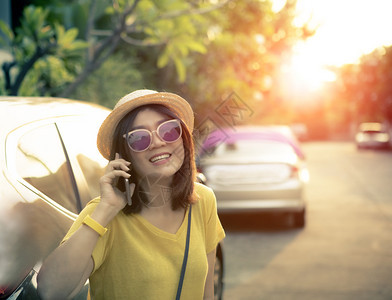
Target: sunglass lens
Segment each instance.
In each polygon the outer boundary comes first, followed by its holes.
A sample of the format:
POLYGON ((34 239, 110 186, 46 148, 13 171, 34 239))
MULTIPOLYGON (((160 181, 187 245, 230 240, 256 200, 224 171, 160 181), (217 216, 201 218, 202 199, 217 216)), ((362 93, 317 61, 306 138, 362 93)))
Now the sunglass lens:
POLYGON ((151 140, 149 133, 144 131, 136 131, 128 135, 128 143, 131 148, 135 151, 143 151, 147 149, 149 147, 151 140))
POLYGON ((180 138, 181 134, 181 126, 178 122, 174 120, 175 121, 170 121, 161 125, 159 129, 159 136, 166 142, 174 142, 180 138))

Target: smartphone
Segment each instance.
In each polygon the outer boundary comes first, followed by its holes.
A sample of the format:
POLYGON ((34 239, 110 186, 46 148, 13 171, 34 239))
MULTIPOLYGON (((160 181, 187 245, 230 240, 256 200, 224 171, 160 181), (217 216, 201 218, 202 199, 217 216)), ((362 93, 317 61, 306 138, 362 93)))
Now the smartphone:
POLYGON ((128 178, 124 178, 125 189, 126 197, 128 204, 128 205, 132 205, 132 199, 130 195, 130 185, 129 180, 128 178))
MULTIPOLYGON (((125 186, 125 190, 123 187, 120 187, 120 190, 126 194, 126 198, 128 205, 130 205, 132 204, 132 200, 130 190, 130 186, 129 179, 127 178, 121 177, 123 180, 123 185, 125 186)), ((130 174, 132 168, 130 164, 129 169, 129 170, 130 171, 126 172, 130 174)), ((121 156, 122 155, 118 154, 118 158, 121 158, 121 156)))

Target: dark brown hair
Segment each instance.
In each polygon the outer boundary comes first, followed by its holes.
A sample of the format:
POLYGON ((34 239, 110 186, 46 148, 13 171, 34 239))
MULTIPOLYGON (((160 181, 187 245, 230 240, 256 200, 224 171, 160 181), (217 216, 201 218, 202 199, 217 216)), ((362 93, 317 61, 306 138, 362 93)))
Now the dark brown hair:
MULTIPOLYGON (((175 210, 181 207, 185 207, 194 202, 196 198, 194 192, 194 183, 196 179, 196 173, 195 158, 193 138, 187 127, 180 119, 182 128, 182 137, 184 149, 184 160, 182 165, 178 171, 174 174, 171 189, 172 187, 172 209, 175 210)), ((128 146, 125 139, 122 136, 127 133, 133 124, 136 117, 139 112, 147 108, 163 114, 171 118, 175 118, 179 119, 171 110, 164 106, 155 104, 153 105, 145 105, 137 108, 130 112, 121 120, 116 128, 113 139, 113 146, 110 155, 110 160, 115 159, 115 153, 119 153, 124 158, 128 160, 127 150, 128 146)), ((132 198, 132 206, 126 205, 123 211, 127 214, 140 212, 142 207, 143 202, 147 203, 146 194, 139 183, 142 179, 134 170, 131 170, 131 179, 136 185, 132 198)), ((119 180, 116 186, 119 190, 125 191, 124 180, 119 180)))

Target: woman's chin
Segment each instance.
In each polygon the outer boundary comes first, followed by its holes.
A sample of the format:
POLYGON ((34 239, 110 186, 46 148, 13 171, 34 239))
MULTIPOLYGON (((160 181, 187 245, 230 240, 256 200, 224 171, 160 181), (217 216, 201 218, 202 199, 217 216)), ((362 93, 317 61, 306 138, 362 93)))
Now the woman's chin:
POLYGON ((141 178, 141 180, 148 183, 149 184, 154 184, 159 183, 163 184, 170 183, 174 175, 174 174, 178 171, 172 168, 166 168, 164 169, 163 169, 158 172, 151 172, 147 174, 144 174, 141 178))

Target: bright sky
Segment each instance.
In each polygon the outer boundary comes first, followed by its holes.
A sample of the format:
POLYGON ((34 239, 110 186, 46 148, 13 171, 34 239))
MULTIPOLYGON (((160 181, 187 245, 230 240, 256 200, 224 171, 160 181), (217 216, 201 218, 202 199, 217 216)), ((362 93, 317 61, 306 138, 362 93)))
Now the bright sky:
MULTIPOLYGON (((369 53, 378 47, 392 45, 392 0, 297 0, 298 15, 296 21, 298 25, 310 20, 311 27, 318 28, 315 35, 296 47, 297 52, 291 64, 285 66, 288 78, 296 87, 301 81, 310 90, 315 90, 319 88, 322 82, 334 80, 334 75, 330 72, 326 71, 323 66, 331 65, 336 66, 357 62, 362 55, 369 53)), ((277 7, 285 3, 285 0, 273 0, 277 7)))
POLYGON ((298 0, 297 5, 299 13, 298 21, 302 22, 311 17, 311 25, 319 25, 316 35, 306 42, 303 51, 308 55, 314 56, 318 52, 318 59, 325 64, 340 65, 347 63, 355 63, 362 54, 369 53, 379 46, 392 44, 392 0, 298 0))

